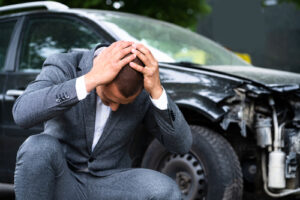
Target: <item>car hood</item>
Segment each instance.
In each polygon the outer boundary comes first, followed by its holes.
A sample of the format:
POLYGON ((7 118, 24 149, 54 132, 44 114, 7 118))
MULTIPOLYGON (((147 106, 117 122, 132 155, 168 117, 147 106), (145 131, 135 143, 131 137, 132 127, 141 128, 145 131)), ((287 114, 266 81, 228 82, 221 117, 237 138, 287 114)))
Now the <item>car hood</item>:
POLYGON ((300 85, 300 74, 289 72, 264 68, 257 67, 251 66, 202 66, 202 68, 209 69, 209 70, 223 73, 231 75, 259 83, 264 85, 275 90, 281 91, 282 90, 290 90, 299 89, 300 85))

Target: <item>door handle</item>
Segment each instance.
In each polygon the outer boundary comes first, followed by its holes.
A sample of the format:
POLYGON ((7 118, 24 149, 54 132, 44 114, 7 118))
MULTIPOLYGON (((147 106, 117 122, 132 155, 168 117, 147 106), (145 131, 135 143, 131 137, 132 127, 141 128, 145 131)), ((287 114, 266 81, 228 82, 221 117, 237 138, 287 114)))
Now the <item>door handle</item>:
POLYGON ((12 90, 7 90, 7 92, 6 92, 4 100, 7 101, 15 101, 17 97, 18 97, 24 93, 24 90, 20 90, 10 89, 12 90))
POLYGON ((10 89, 12 90, 7 90, 6 95, 7 96, 17 97, 23 94, 24 92, 24 90, 20 90, 10 89))

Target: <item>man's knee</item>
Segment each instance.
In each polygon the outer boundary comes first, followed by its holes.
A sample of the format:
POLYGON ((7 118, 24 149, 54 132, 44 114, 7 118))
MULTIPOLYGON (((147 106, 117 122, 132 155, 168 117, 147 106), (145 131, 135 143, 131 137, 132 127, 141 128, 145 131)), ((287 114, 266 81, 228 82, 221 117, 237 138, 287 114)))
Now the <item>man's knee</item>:
POLYGON ((176 183, 169 177, 161 173, 155 171, 151 171, 144 174, 144 181, 145 179, 147 183, 144 189, 148 190, 146 192, 148 195, 149 199, 162 200, 181 200, 181 193, 176 183))
POLYGON ((33 163, 38 159, 39 163, 43 160, 48 159, 53 159, 51 158, 58 156, 56 155, 61 149, 59 141, 55 138, 49 135, 43 134, 39 134, 37 135, 33 135, 26 139, 19 149, 17 156, 17 161, 22 159, 23 160, 25 159, 33 163))
POLYGON ((55 178, 61 172, 59 171, 62 161, 62 149, 60 144, 58 140, 51 136, 44 134, 40 134, 31 136, 22 144, 18 152, 14 178, 15 188, 15 192, 17 199, 31 199, 31 197, 37 198, 36 195, 43 194, 47 193, 49 199, 53 193, 54 189, 55 178))
MULTIPOLYGON (((151 199, 164 200, 181 200, 181 193, 176 183, 171 179, 167 180, 165 180, 162 182, 164 183, 159 185, 162 187, 155 187, 152 191, 151 199)), ((157 181, 159 181, 158 179, 157 181)))

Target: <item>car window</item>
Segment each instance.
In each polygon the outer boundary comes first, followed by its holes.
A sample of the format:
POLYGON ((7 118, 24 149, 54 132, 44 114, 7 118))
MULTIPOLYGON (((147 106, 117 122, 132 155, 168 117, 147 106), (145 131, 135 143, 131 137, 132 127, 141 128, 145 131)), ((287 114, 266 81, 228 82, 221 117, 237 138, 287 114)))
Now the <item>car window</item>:
POLYGON ((68 51, 74 48, 81 48, 90 49, 94 47, 97 43, 103 43, 105 39, 102 39, 92 30, 87 26, 75 20, 72 20, 60 18, 45 18, 43 19, 34 19, 30 20, 26 27, 21 52, 19 70, 24 71, 38 71, 40 70, 45 59, 50 55, 56 53, 63 53, 68 51))
POLYGON ((0 57, 0 71, 2 71, 4 67, 5 60, 7 52, 8 52, 8 48, 10 40, 16 21, 11 21, 7 22, 0 22, 0 57))

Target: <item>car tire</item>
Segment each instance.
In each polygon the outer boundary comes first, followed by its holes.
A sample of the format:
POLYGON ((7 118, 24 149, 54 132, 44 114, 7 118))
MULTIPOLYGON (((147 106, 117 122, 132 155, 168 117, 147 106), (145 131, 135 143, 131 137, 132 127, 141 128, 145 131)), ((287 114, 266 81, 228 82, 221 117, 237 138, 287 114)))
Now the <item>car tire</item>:
POLYGON ((144 155, 142 163, 142 167, 156 170, 168 175, 176 181, 181 190, 183 199, 186 200, 198 200, 202 199, 211 200, 238 200, 242 199, 243 183, 241 168, 237 155, 231 146, 222 136, 211 130, 200 126, 191 126, 191 129, 193 137, 193 144, 189 153, 182 155, 180 155, 168 152, 156 139, 149 145, 144 155))

